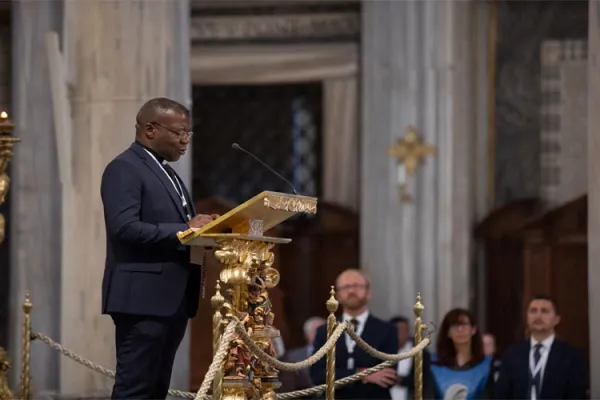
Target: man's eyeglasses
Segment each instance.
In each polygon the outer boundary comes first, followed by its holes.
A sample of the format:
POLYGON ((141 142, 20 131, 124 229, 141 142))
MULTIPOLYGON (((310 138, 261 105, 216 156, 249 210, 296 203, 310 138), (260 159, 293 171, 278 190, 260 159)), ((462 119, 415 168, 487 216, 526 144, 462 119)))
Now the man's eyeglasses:
POLYGON ((346 285, 345 285, 337 287, 337 291, 340 292, 351 290, 353 289, 356 290, 366 289, 368 285, 364 284, 348 284, 346 285))
POLYGON ((174 134, 178 135, 181 139, 189 139, 193 136, 193 132, 178 131, 162 124, 157 122, 150 122, 150 124, 158 126, 163 128, 174 134))

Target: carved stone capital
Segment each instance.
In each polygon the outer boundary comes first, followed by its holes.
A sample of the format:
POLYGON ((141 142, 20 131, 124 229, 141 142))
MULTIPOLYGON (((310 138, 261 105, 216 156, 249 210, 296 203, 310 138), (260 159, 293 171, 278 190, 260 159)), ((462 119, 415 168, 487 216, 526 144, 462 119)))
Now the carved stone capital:
POLYGON ((193 17, 191 23, 191 40, 199 42, 268 40, 269 39, 330 38, 354 36, 358 35, 360 31, 360 19, 358 13, 347 12, 343 13, 328 13, 285 15, 241 16, 193 17))

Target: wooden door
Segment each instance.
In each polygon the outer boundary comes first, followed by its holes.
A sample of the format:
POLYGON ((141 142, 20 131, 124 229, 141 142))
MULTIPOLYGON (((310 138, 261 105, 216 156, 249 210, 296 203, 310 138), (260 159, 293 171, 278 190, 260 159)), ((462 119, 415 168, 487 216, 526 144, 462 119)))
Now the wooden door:
MULTIPOLYGON (((523 307, 524 265, 526 261, 524 256, 525 246, 523 239, 515 233, 533 216, 537 201, 531 199, 514 202, 492 211, 475 229, 475 236, 481 241, 477 244, 484 250, 486 298, 478 298, 475 305, 484 308, 485 321, 479 321, 485 326, 486 330, 496 337, 497 352, 500 356, 504 349, 523 337, 524 328, 523 319, 523 307)), ((477 268, 476 275, 481 270, 477 268)))
POLYGON ((292 238, 292 242, 285 246, 280 247, 282 275, 280 286, 286 295, 284 303, 286 318, 290 328, 290 340, 285 343, 287 349, 304 345, 303 324, 309 318, 315 316, 327 316, 326 302, 329 297, 330 289, 339 274, 344 270, 350 268, 359 268, 359 245, 358 214, 332 204, 320 203, 316 217, 293 231, 284 233, 285 236, 292 238))

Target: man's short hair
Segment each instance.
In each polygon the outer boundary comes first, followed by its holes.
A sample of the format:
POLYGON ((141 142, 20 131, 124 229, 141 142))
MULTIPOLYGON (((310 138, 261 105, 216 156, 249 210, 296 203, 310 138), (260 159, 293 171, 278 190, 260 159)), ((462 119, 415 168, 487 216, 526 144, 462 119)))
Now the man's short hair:
POLYGON ((180 103, 174 100, 167 98, 162 97, 158 97, 149 100, 141 107, 137 115, 137 121, 141 123, 147 123, 152 121, 148 121, 149 118, 161 112, 166 112, 171 110, 178 111, 182 113, 187 117, 189 117, 190 113, 189 109, 180 103))
POLYGON ((360 275, 364 278, 365 282, 367 288, 370 288, 370 279, 368 275, 363 271, 357 268, 350 268, 343 271, 337 276, 336 281, 336 289, 337 287, 337 283, 340 277, 345 274, 351 272, 352 272, 356 273, 360 275))
POLYGON ((540 294, 538 294, 533 296, 529 304, 530 306, 532 302, 536 300, 543 300, 548 301, 551 303, 556 314, 559 315, 559 309, 557 303, 554 298, 548 295, 540 294))

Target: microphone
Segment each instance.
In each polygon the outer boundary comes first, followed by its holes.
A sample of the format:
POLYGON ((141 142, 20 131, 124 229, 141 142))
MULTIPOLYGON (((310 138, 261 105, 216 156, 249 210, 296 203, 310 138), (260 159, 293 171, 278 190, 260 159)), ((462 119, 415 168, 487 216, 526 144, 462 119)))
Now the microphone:
POLYGON ((293 185, 285 178, 252 153, 249 151, 243 148, 237 143, 232 143, 231 147, 236 150, 242 151, 250 156, 275 175, 289 186, 292 190, 295 195, 297 195, 298 194, 293 185))

